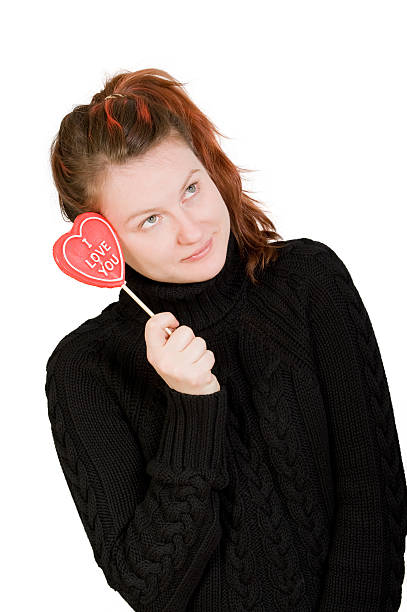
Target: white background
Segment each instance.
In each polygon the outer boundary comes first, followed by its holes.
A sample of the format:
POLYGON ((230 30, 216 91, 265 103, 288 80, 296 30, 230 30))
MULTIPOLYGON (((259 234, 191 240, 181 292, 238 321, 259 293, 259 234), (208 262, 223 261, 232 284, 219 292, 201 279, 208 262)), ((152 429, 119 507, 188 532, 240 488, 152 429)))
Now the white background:
MULTIPOLYGON (((7 3, 2 15, 1 35, 2 237, 3 307, 2 324, 3 365, 1 446, 2 492, 2 572, 1 607, 8 612, 19 610, 109 612, 131 609, 108 585, 94 558, 59 465, 51 436, 44 388, 46 359, 63 336, 118 298, 120 289, 102 289, 77 282, 60 272, 52 257, 52 243, 72 226, 62 219, 49 165, 49 147, 64 115, 77 105, 89 103, 92 95, 103 87, 103 80, 121 71, 151 67, 163 69, 186 84, 187 93, 227 138, 220 143, 235 165, 256 170, 241 177, 252 196, 263 202, 283 239, 307 237, 324 242, 336 251, 348 268, 369 313, 385 365, 404 463, 407 467, 406 365, 406 233, 407 93, 406 82, 407 44, 407 3, 399 1, 324 1, 176 2, 71 2, 63 3, 7 3)), ((402 610, 407 610, 407 588, 403 586, 402 610)))

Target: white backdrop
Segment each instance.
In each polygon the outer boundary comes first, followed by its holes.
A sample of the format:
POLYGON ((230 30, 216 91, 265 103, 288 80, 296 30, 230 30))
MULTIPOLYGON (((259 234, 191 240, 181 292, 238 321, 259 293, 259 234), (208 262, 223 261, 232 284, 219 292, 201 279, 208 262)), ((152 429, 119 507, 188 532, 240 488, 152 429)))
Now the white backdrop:
MULTIPOLYGON (((52 244, 72 226, 62 219, 49 164, 49 147, 64 115, 80 104, 88 104, 93 94, 103 87, 103 79, 124 70, 159 67, 186 84, 187 93, 227 138, 220 143, 234 164, 256 171, 243 176, 245 189, 265 204, 282 238, 308 237, 329 244, 346 264, 371 318, 388 379, 405 467, 407 462, 406 357, 406 237, 407 89, 407 4, 401 1, 292 1, 176 2, 82 2, 72 0, 68 3, 9 3, 3 11, 0 42, 2 62, 1 123, 3 245, 2 253, 3 287, 3 425, 1 429, 2 511, 2 574, 1 607, 8 612, 25 610, 107 612, 129 611, 127 603, 109 587, 96 563, 61 470, 51 437, 44 386, 46 361, 60 338, 118 298, 119 289, 102 289, 81 284, 61 273, 52 258, 52 244)), ((403 586, 402 610, 407 610, 407 586, 403 586)))

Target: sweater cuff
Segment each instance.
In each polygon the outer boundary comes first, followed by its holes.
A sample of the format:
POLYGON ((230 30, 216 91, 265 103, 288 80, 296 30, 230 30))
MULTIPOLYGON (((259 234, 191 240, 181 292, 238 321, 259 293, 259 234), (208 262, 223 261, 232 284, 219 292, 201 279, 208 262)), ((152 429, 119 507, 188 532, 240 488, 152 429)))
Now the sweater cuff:
POLYGON ((178 392, 166 385, 167 411, 164 419, 160 442, 155 458, 150 461, 147 468, 147 473, 167 482, 176 480, 182 482, 199 472, 212 487, 219 489, 226 487, 229 481, 226 462, 225 439, 225 431, 227 415, 227 390, 224 385, 215 393, 204 395, 195 395, 178 392))

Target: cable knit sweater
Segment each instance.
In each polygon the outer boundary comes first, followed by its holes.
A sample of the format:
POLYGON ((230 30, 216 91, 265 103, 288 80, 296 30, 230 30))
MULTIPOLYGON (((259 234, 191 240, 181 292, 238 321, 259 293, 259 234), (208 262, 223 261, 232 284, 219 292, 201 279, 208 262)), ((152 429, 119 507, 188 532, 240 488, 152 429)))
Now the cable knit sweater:
POLYGON ((379 349, 367 311, 344 263, 329 246, 308 238, 286 240, 277 261, 267 264, 258 287, 250 282, 234 236, 231 231, 224 268, 209 281, 185 284, 163 283, 146 278, 126 264, 126 283, 155 313, 169 311, 206 341, 216 360, 213 370, 221 389, 210 395, 188 395, 171 389, 147 360, 144 330, 148 316, 122 288, 118 300, 62 338, 48 359, 45 389, 52 434, 59 462, 97 563, 109 584, 134 610, 148 612, 208 611, 389 612, 399 609, 403 584, 405 539, 407 528, 407 488, 391 399, 379 349))

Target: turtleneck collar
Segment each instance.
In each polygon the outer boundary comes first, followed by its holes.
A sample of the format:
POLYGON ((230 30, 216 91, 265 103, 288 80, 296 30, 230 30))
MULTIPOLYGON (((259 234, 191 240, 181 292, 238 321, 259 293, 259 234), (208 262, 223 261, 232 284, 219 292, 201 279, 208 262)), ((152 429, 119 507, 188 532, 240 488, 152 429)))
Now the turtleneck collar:
MULTIPOLYGON (((241 257, 237 241, 232 231, 230 232, 226 257, 224 265, 220 272, 212 278, 206 281, 189 283, 167 283, 150 279, 139 273, 126 262, 125 267, 126 285, 156 314, 160 312, 172 312, 182 325, 187 325, 193 329, 195 333, 215 323, 226 315, 242 297, 249 281, 245 268, 245 262, 241 257)), ((127 317, 147 319, 148 315, 133 299, 125 290, 121 289, 119 296, 119 303, 122 313, 127 317)))

